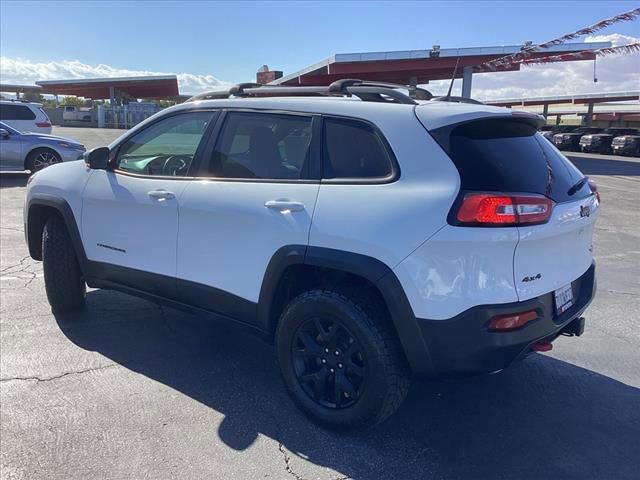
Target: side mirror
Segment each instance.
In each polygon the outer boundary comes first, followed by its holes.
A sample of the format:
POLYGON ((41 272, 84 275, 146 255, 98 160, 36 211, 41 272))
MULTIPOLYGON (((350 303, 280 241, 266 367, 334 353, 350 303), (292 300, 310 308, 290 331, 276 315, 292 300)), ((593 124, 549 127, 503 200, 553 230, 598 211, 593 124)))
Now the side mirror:
POLYGON ((94 169, 106 170, 108 166, 109 161, 110 151, 108 147, 97 147, 85 153, 85 162, 89 168, 94 169))
POLYGON ((9 138, 10 134, 6 129, 0 129, 0 138, 6 139, 9 138))

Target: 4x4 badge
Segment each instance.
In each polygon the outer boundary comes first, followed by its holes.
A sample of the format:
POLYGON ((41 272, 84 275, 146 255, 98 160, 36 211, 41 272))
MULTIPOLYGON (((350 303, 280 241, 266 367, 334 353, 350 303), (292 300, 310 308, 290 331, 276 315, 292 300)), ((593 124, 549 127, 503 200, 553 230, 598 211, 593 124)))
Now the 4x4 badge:
POLYGON ((541 278, 541 274, 539 272, 537 275, 533 276, 525 276, 522 280, 522 282, 529 282, 540 279, 541 278))

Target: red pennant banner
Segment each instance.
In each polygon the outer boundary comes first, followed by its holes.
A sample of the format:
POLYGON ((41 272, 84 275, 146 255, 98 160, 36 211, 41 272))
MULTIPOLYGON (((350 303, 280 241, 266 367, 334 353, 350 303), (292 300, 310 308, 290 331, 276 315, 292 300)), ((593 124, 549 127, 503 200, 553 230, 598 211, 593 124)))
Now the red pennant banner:
POLYGON ((586 59, 592 58, 593 55, 600 56, 605 56, 615 54, 624 54, 640 52, 640 43, 634 43, 632 44, 607 48, 591 51, 590 50, 550 56, 524 60, 520 62, 515 62, 525 65, 529 65, 562 61, 586 59))
POLYGON ((475 68, 476 72, 496 71, 500 67, 507 66, 516 63, 521 63, 526 60, 531 58, 533 54, 540 51, 576 38, 581 36, 590 34, 621 21, 630 21, 636 18, 640 13, 640 8, 635 9, 598 22, 590 26, 562 36, 541 44, 522 47, 520 52, 502 57, 483 63, 475 68))

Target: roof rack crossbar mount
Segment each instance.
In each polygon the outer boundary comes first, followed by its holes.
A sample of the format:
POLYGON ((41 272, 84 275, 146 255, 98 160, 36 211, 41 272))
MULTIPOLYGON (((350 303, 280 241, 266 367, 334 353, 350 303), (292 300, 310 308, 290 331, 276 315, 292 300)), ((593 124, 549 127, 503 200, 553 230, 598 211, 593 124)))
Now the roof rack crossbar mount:
MULTIPOLYGON (((238 84, 232 87, 227 91, 215 91, 203 93, 190 98, 187 102, 205 100, 229 98, 230 96, 245 97, 253 96, 257 97, 264 96, 350 96, 355 95, 363 101, 396 103, 403 104, 416 104, 415 99, 397 89, 407 89, 407 86, 380 82, 373 82, 354 79, 341 79, 328 86, 263 86, 259 84, 249 83, 238 84)), ((426 94, 432 95, 425 89, 426 94)))

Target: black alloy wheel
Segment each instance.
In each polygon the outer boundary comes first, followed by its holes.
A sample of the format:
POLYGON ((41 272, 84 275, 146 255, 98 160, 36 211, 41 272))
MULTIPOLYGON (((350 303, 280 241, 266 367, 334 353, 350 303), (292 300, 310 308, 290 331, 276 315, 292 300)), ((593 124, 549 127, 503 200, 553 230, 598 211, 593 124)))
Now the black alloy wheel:
POLYGON ((367 365, 363 348, 345 326, 335 318, 314 318, 301 326, 296 333, 292 348, 296 378, 307 395, 322 406, 333 409, 351 408, 359 399, 365 382, 367 365))

